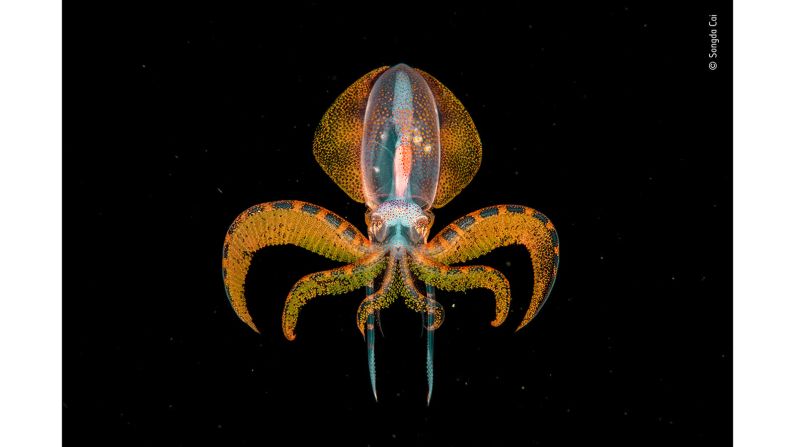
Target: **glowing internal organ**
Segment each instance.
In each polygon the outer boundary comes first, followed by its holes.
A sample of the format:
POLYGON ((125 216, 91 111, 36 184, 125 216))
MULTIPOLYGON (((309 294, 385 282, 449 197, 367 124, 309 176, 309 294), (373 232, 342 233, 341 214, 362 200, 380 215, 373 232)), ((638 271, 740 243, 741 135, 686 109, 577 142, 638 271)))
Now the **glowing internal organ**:
POLYGON ((520 205, 497 205, 475 211, 447 226, 428 242, 428 237, 434 218, 431 208, 444 206, 472 180, 481 162, 481 143, 468 112, 449 90, 426 72, 401 64, 390 68, 382 67, 367 74, 347 89, 324 115, 314 137, 314 156, 324 170, 352 199, 366 204, 367 237, 339 216, 314 204, 291 200, 254 205, 237 217, 227 232, 223 250, 223 276, 227 295, 237 315, 253 329, 258 330, 248 310, 244 284, 254 253, 267 246, 292 244, 347 264, 342 267, 305 276, 289 292, 281 319, 284 337, 293 340, 300 310, 316 296, 340 294, 363 288, 368 291, 356 315, 357 326, 366 339, 371 384, 375 395, 375 328, 378 312, 400 299, 410 308, 422 314, 427 333, 427 374, 429 403, 433 384, 433 351, 434 333, 444 320, 443 306, 436 300, 435 288, 454 292, 483 287, 494 292, 496 307, 493 327, 505 322, 511 301, 510 285, 504 275, 491 267, 455 265, 481 256, 499 247, 516 244, 526 247, 533 265, 533 289, 530 304, 517 330, 529 323, 538 313, 551 292, 558 270, 559 244, 557 233, 548 218, 536 210, 520 205))
POLYGON ((425 209, 430 208, 435 198, 440 165, 439 118, 432 92, 426 81, 415 70, 398 66, 382 74, 374 84, 368 99, 364 117, 364 128, 361 146, 361 165, 365 202, 371 210, 385 201, 399 199, 416 203, 425 209))

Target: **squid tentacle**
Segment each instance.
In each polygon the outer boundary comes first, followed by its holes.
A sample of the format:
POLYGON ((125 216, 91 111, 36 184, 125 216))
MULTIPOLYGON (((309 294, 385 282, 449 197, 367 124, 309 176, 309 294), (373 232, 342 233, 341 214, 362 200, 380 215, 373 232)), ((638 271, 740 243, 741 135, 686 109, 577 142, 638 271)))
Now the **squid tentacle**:
POLYGON ((300 311, 305 304, 315 297, 322 295, 332 295, 346 293, 367 286, 380 274, 384 267, 383 252, 376 252, 357 262, 341 267, 304 276, 292 288, 285 302, 282 318, 282 327, 285 337, 291 341, 295 339, 295 329, 300 311))
POLYGON ((427 330, 432 331, 438 329, 442 324, 444 320, 444 308, 440 303, 431 297, 421 293, 414 283, 408 261, 407 256, 402 256, 399 263, 402 279, 402 291, 408 307, 418 312, 426 314, 430 317, 431 325, 429 326, 425 325, 427 330))
POLYGON ((482 209, 466 215, 444 229, 426 245, 424 252, 427 257, 443 264, 451 264, 463 262, 483 255, 499 247, 516 244, 523 245, 530 255, 533 268, 534 284, 529 307, 517 331, 526 325, 537 315, 549 296, 557 276, 559 260, 559 242, 557 232, 548 218, 540 212, 528 207, 517 205, 499 205, 482 209))
MULTIPOLYGON (((429 406, 433 390, 434 374, 434 364, 433 360, 434 356, 435 331, 428 329, 426 343, 426 374, 428 389, 426 403, 429 406)), ((426 284, 426 295, 428 300, 435 300, 435 289, 433 286, 426 284)), ((427 317, 424 326, 432 327, 434 324, 434 314, 426 313, 422 316, 427 317)))
POLYGON ((448 291, 463 291, 478 288, 485 288, 491 290, 495 295, 496 307, 495 318, 490 324, 495 327, 501 325, 507 317, 511 299, 509 283, 505 276, 495 269, 485 266, 448 266, 438 262, 418 252, 413 252, 411 258, 411 268, 418 278, 427 284, 448 291))
POLYGON ((298 246, 336 261, 351 263, 362 259, 372 251, 370 242, 352 225, 334 213, 316 205, 300 201, 287 200, 260 204, 251 207, 239 215, 228 229, 223 248, 222 272, 227 297, 239 318, 251 327, 254 331, 259 332, 249 313, 245 295, 244 284, 254 253, 267 246, 290 244, 298 246))
MULTIPOLYGON (((367 327, 366 336, 368 367, 371 387, 376 403, 378 400, 376 385, 376 373, 375 350, 375 313, 370 312, 367 317, 366 323, 367 327)), ((373 295, 373 285, 372 283, 367 286, 367 296, 369 297, 373 295)))
POLYGON ((395 279, 397 266, 394 253, 390 251, 387 257, 387 263, 381 285, 375 293, 369 295, 361 302, 357 312, 357 326, 364 337, 365 335, 365 329, 369 316, 373 313, 387 307, 393 303, 397 297, 395 286, 395 279))

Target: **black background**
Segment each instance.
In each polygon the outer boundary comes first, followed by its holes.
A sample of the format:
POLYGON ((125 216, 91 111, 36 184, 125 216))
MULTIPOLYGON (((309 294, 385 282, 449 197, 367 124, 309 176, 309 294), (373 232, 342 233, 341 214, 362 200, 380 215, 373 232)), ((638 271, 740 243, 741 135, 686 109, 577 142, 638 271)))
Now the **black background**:
POLYGON ((346 6, 298 4, 236 10, 192 6, 67 10, 65 25, 65 161, 64 436, 68 445, 352 445, 728 445, 731 433, 731 8, 564 4, 552 10, 521 3, 431 7, 416 3, 346 6), (471 113, 485 147, 481 169, 471 184, 447 206, 437 210, 434 232, 468 212, 491 204, 521 203, 543 211, 556 224, 561 240, 560 276, 540 317, 514 334, 529 300, 531 268, 522 249, 499 249, 478 261, 501 269, 512 282, 514 302, 505 326, 490 328, 494 302, 487 292, 439 293, 448 318, 437 334, 435 392, 429 409, 425 405, 424 344, 417 315, 397 304, 382 314, 384 334, 377 342, 379 403, 374 402, 369 388, 365 346, 353 320, 364 292, 315 300, 302 312, 295 343, 284 340, 279 325, 282 303, 291 285, 303 275, 336 265, 293 246, 260 251, 249 273, 248 294, 260 336, 239 321, 225 297, 220 274, 221 247, 227 226, 249 205, 280 199, 301 199, 329 208, 364 230, 363 205, 351 201, 314 162, 310 147, 315 126, 338 94, 370 69, 402 62, 428 71, 453 91, 471 113), (708 70, 708 13, 719 13, 719 69, 708 70))

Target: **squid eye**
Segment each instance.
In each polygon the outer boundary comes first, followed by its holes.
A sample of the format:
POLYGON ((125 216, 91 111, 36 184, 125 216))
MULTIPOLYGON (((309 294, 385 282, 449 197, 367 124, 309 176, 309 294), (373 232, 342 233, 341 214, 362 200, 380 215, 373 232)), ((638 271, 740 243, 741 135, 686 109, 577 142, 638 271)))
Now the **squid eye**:
POLYGON ((427 227, 429 220, 426 216, 421 216, 415 220, 415 227, 419 229, 420 228, 424 229, 427 227))
POLYGON ((414 224, 411 229, 410 235, 412 242, 417 243, 425 242, 424 241, 428 228, 428 223, 429 221, 427 217, 421 216, 414 221, 414 224))
POLYGON ((375 240, 382 243, 386 235, 386 230, 382 216, 375 213, 371 215, 371 220, 370 231, 375 240))

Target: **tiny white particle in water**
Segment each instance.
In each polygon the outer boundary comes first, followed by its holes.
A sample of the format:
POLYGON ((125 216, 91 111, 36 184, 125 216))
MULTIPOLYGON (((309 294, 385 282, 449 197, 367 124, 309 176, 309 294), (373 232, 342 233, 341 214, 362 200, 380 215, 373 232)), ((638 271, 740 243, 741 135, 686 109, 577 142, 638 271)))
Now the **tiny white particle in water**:
POLYGON ((453 308, 455 308, 455 303, 454 303, 450 306, 453 308))

